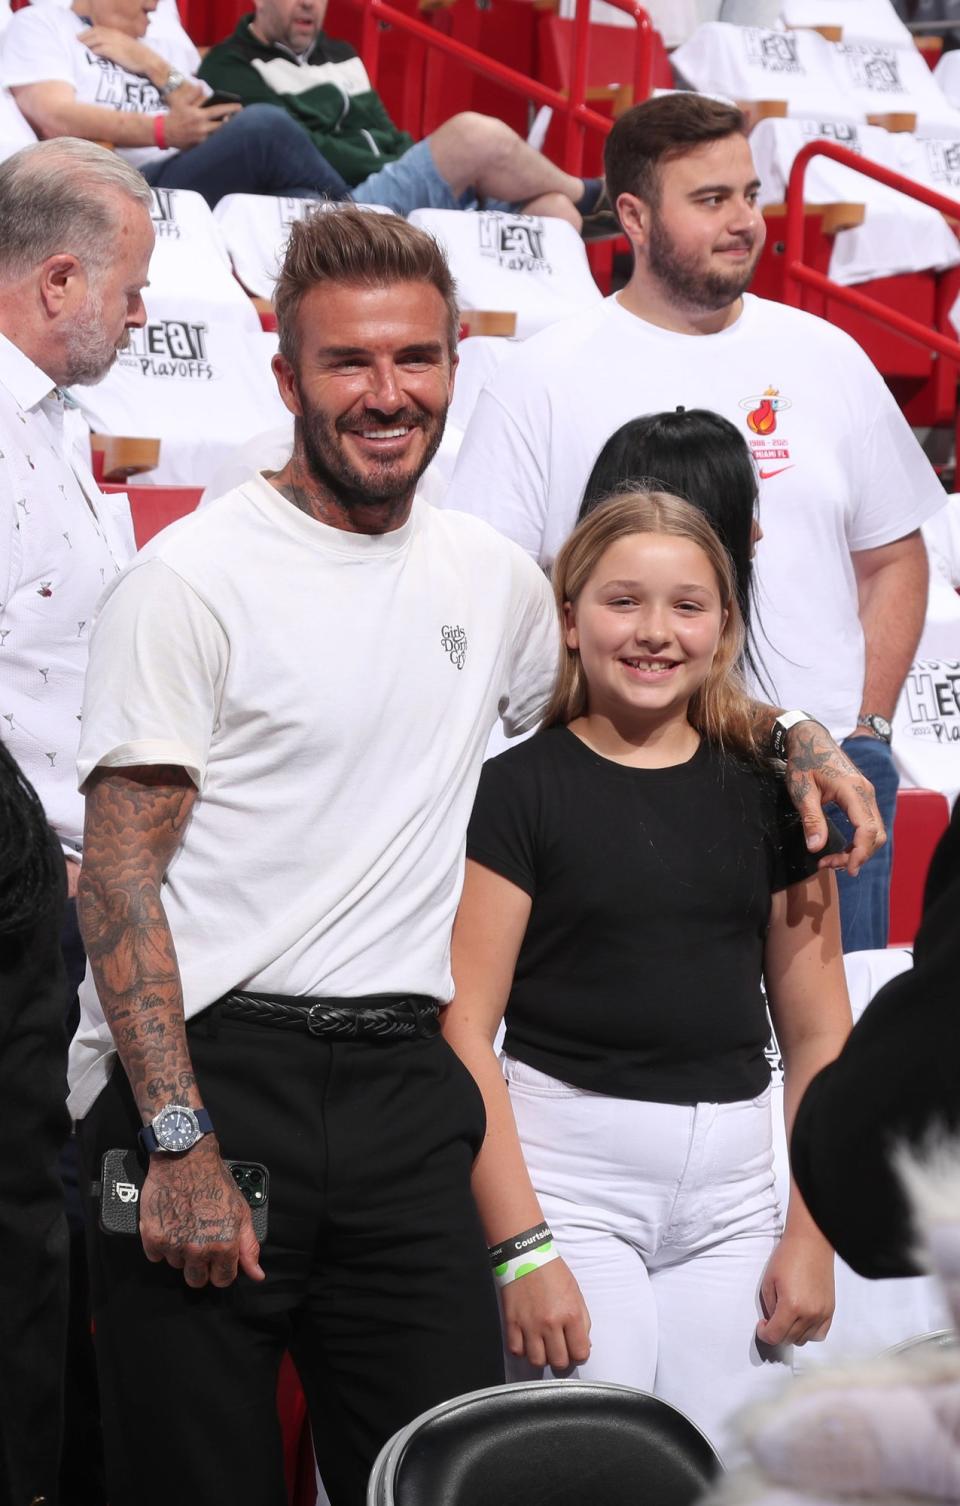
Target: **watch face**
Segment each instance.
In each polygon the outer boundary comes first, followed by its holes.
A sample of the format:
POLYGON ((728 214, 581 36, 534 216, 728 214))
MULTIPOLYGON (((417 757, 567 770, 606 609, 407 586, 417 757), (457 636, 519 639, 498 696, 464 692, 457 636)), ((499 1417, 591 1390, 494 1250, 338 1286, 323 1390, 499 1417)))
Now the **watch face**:
POLYGON ((171 1106, 163 1111, 154 1122, 154 1128, 158 1144, 162 1150, 169 1152, 180 1152, 191 1148, 201 1136, 195 1114, 190 1109, 180 1106, 171 1106))
POLYGON ((869 727, 876 735, 889 741, 892 737, 892 727, 890 721, 878 714, 872 714, 861 718, 861 724, 869 727))

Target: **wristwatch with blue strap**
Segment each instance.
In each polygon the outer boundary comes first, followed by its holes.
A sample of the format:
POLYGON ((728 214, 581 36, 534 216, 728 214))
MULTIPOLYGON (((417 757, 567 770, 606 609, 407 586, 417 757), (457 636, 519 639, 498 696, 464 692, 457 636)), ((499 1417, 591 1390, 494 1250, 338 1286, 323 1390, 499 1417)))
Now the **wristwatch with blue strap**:
POLYGON ((206 1134, 214 1132, 210 1114, 203 1107, 195 1110, 184 1105, 173 1103, 163 1107, 149 1124, 142 1128, 139 1135, 140 1143, 147 1152, 181 1153, 190 1149, 206 1134))

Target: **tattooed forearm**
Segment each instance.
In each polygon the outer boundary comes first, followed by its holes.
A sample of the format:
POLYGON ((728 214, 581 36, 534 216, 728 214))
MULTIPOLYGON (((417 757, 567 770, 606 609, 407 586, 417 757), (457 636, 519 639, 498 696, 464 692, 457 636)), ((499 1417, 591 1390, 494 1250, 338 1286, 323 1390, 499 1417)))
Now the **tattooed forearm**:
POLYGON ((185 1038, 181 985, 174 946, 160 897, 162 877, 178 846, 195 799, 195 789, 183 769, 167 767, 142 767, 133 769, 97 771, 88 791, 84 859, 78 896, 80 922, 103 1010, 143 1117, 152 1117, 160 1103, 179 1096, 192 1105, 200 1104, 185 1038))

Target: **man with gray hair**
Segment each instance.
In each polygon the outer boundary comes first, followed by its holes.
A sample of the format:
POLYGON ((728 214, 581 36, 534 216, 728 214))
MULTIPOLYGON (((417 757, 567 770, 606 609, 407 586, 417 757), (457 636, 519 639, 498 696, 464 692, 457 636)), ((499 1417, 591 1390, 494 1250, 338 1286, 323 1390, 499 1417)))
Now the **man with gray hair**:
POLYGON ((0 727, 7 745, 36 788, 67 858, 70 895, 75 893, 82 841, 83 802, 76 789, 75 768, 88 631, 97 598, 131 553, 129 538, 80 455, 71 452, 64 436, 65 387, 102 380, 126 342, 128 330, 147 320, 142 298, 154 237, 149 211, 150 191, 140 174, 102 147, 62 138, 23 149, 0 166, 0 554, 0 727))
MULTIPOLYGON (((111 153, 89 143, 64 138, 26 148, 0 165, 0 734, 35 789, 66 858, 68 896, 60 939, 73 996, 85 966, 74 901, 80 867, 83 809, 75 775, 88 632, 97 599, 132 551, 132 539, 112 499, 100 494, 84 457, 72 451, 64 433, 65 386, 98 381, 107 373, 130 328, 146 322, 142 297, 154 238, 149 211, 150 191, 140 174, 111 153)), ((5 1274, 0 1301, 21 1313, 30 1333, 23 1345, 6 1345, 3 1357, 3 1467, 12 1468, 8 1445, 54 1462, 41 1484, 51 1501, 56 1484, 67 1251, 62 1236, 63 1199, 42 1191, 58 1185, 56 1166, 32 1139, 21 1154, 37 1161, 33 1200, 0 1199, 0 1245, 33 1243, 36 1261, 5 1274)), ((56 1105, 38 1102, 49 1089, 33 1083, 37 1112, 54 1112, 56 1105)), ((51 1062, 48 1084, 57 1078, 51 1062)))

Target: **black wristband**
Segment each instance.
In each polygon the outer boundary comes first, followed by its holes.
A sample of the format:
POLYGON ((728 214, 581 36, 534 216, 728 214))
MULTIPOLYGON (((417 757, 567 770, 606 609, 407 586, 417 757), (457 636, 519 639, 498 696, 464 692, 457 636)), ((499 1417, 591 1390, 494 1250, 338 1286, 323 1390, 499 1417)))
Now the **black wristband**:
POLYGON ((496 1267, 508 1260, 522 1255, 531 1249, 553 1239, 547 1222, 543 1223, 487 1249, 492 1265, 496 1267))

